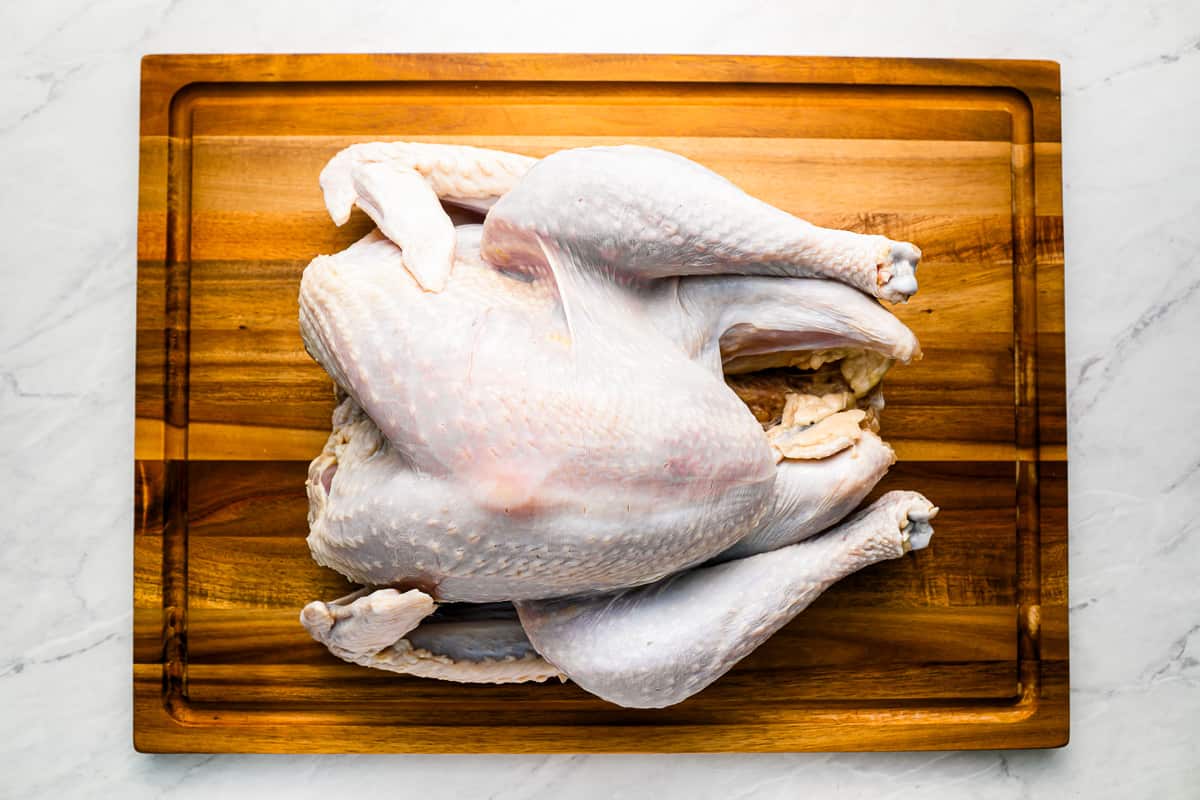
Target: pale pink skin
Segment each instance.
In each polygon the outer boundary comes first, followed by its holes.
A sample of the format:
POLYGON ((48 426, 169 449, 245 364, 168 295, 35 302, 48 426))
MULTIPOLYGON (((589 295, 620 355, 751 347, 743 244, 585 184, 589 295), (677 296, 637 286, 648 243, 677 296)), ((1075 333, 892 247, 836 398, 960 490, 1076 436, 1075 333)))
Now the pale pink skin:
POLYGON ((518 613, 531 642, 541 655, 588 691, 625 707, 656 708, 678 703, 712 683, 803 610, 837 580, 870 565, 926 546, 933 531, 929 523, 939 510, 916 492, 889 492, 864 511, 815 538, 775 550, 675 575, 654 584, 594 597, 517 602, 518 613))
POLYGON ((585 259, 617 277, 633 280, 684 275, 730 274, 830 278, 892 302, 904 301, 917 290, 915 271, 921 254, 913 245, 883 237, 817 227, 747 194, 717 174, 681 156, 653 148, 626 145, 562 150, 533 165, 514 190, 501 197, 488 213, 483 240, 484 257, 496 266, 523 269, 542 263, 534 239, 573 243, 585 259))
MULTIPOLYGON (((916 248, 879 237, 820 229, 763 204, 685 158, 645 148, 599 148, 559 153, 542 161, 470 148, 395 143, 354 146, 336 157, 321 177, 327 201, 339 224, 357 204, 381 227, 345 251, 313 260, 302 278, 299 319, 306 347, 344 393, 329 442, 310 470, 310 546, 316 560, 365 585, 415 587, 422 591, 307 607, 304 624, 339 656, 367 665, 457 680, 540 680, 571 671, 534 653, 513 654, 510 631, 499 637, 495 656, 429 659, 402 642, 435 601, 528 601, 647 585, 715 558, 729 559, 790 545, 838 522, 858 504, 893 460, 889 448, 867 431, 850 448, 821 461, 777 464, 761 426, 722 380, 721 362, 741 353, 859 347, 905 362, 920 354, 914 335, 866 293, 899 301, 915 290, 916 248), (488 211, 485 226, 452 226, 437 198, 488 211)), ((542 626, 537 649, 565 646, 575 635, 560 626, 542 626)), ((537 618, 539 603, 525 602, 521 620, 537 618)), ((699 602, 695 615, 719 613, 699 602)))
MULTIPOLYGON (((458 261, 443 292, 425 293, 402 267, 401 251, 376 233, 341 254, 315 260, 304 275, 301 299, 302 326, 308 349, 366 413, 358 428, 379 428, 362 464, 336 431, 320 473, 339 464, 329 487, 313 485, 315 514, 310 542, 317 560, 364 584, 422 585, 440 600, 481 602, 554 596, 643 584, 713 557, 749 533, 772 502, 777 469, 761 427, 721 378, 721 335, 736 326, 741 347, 753 347, 749 324, 776 347, 857 345, 906 361, 918 351, 915 338, 893 315, 860 293, 835 282, 723 276, 673 279, 643 292, 623 288, 596 311, 585 306, 570 328, 551 277, 521 280, 493 269, 476 256, 479 227, 458 228, 458 261)), ((877 458, 848 460, 849 475, 828 486, 860 499, 881 474, 877 458)), ((846 472, 835 459, 828 464, 830 479, 846 472)), ((579 291, 610 291, 579 280, 579 291)))

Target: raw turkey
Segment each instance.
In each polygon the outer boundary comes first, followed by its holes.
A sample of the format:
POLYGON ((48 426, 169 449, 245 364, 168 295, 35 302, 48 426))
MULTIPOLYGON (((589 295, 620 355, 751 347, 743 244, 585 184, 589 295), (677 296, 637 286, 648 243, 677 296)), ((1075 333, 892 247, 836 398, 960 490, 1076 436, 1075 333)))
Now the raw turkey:
POLYGON ((336 155, 319 179, 331 214, 339 225, 359 206, 379 227, 343 252, 316 258, 303 273, 299 320, 306 349, 334 380, 339 397, 332 435, 309 469, 309 545, 316 561, 364 587, 339 601, 309 603, 300 619, 313 636, 346 661, 409 674, 468 682, 571 680, 608 701, 635 708, 677 703, 710 684, 846 573, 927 545, 936 508, 918 493, 892 492, 849 519, 895 458, 878 434, 882 378, 892 364, 920 357, 918 341, 878 300, 903 301, 916 290, 917 247, 884 237, 819 228, 758 200, 695 162, 662 150, 632 146, 567 149, 540 160, 470 147, 396 142, 356 145, 336 155), (446 208, 466 209, 483 223, 456 225, 446 208))

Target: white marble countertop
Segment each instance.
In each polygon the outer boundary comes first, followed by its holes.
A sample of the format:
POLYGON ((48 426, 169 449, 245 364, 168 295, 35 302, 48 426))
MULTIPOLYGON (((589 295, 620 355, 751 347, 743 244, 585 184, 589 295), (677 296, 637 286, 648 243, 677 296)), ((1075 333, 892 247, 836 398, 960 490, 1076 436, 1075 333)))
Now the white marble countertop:
POLYGON ((977 5, 938 0, 726 3, 709 12, 699 3, 606 2, 569 11, 566 3, 350 3, 225 0, 28 0, 0 5, 0 229, 7 254, 0 261, 0 476, 8 509, 1 522, 0 593, 8 610, 0 620, 0 797, 305 796, 390 791, 411 795, 518 797, 901 797, 1197 797, 1200 781, 1200 441, 1194 427, 1200 408, 1200 14, 1195 1, 1104 3, 1023 0, 977 5), (132 750, 130 669, 135 245, 139 57, 146 52, 251 52, 506 51, 747 53, 1040 58, 1062 62, 1069 402, 1072 740, 1068 749, 1046 752, 810 755, 470 757, 144 756, 132 750))

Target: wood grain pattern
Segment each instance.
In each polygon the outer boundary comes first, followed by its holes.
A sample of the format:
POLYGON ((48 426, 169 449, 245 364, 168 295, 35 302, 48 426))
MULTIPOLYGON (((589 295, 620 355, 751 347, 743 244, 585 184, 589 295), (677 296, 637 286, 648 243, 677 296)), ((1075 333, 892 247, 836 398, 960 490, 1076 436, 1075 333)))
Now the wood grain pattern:
POLYGON ((141 751, 351 752, 836 750, 1043 747, 1065 744, 1068 734, 1067 550, 1061 155, 1057 65, 1042 62, 651 56, 454 56, 147 56, 142 69, 135 493, 134 742, 141 751), (304 470, 327 436, 333 394, 327 377, 303 352, 296 324, 298 278, 310 258, 348 246, 370 226, 360 214, 339 230, 326 217, 315 177, 327 159, 348 143, 378 138, 460 142, 540 155, 565 147, 621 141, 666 147, 706 164, 760 197, 818 223, 915 241, 924 251, 919 295, 894 311, 922 338, 925 360, 888 375, 883 430, 901 458, 878 491, 902 486, 924 492, 943 508, 932 548, 848 578, 710 689, 669 710, 631 711, 610 706, 567 684, 475 688, 404 678, 347 665, 310 640, 296 619, 304 602, 346 592, 343 578, 312 563, 305 542, 304 470))

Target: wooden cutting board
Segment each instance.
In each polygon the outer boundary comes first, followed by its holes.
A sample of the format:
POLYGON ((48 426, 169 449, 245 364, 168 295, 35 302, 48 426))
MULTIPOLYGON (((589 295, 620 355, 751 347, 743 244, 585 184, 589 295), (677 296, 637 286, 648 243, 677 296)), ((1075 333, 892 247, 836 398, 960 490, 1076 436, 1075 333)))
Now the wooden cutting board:
POLYGON ((1061 161, 1058 66, 1047 62, 652 56, 404 55, 146 56, 142 66, 138 292, 135 579, 134 740, 139 751, 331 751, 454 752, 842 750, 1043 747, 1063 745, 1068 737, 1067 556, 1061 161), (297 289, 302 269, 313 256, 342 249, 369 230, 362 214, 338 230, 324 211, 316 177, 326 160, 349 143, 380 139, 468 143, 537 155, 572 146, 633 141, 667 148, 704 163, 755 195, 819 224, 910 239, 924 250, 918 295, 895 312, 919 335, 926 358, 887 376, 883 432, 901 458, 880 488, 919 489, 942 508, 931 548, 848 578, 711 688, 675 707, 653 711, 616 709, 570 685, 466 686, 402 677, 342 663, 309 638, 296 619, 306 601, 336 598, 351 589, 340 576, 313 563, 306 547, 305 467, 326 438, 333 398, 330 380, 303 352, 297 328, 297 289))

